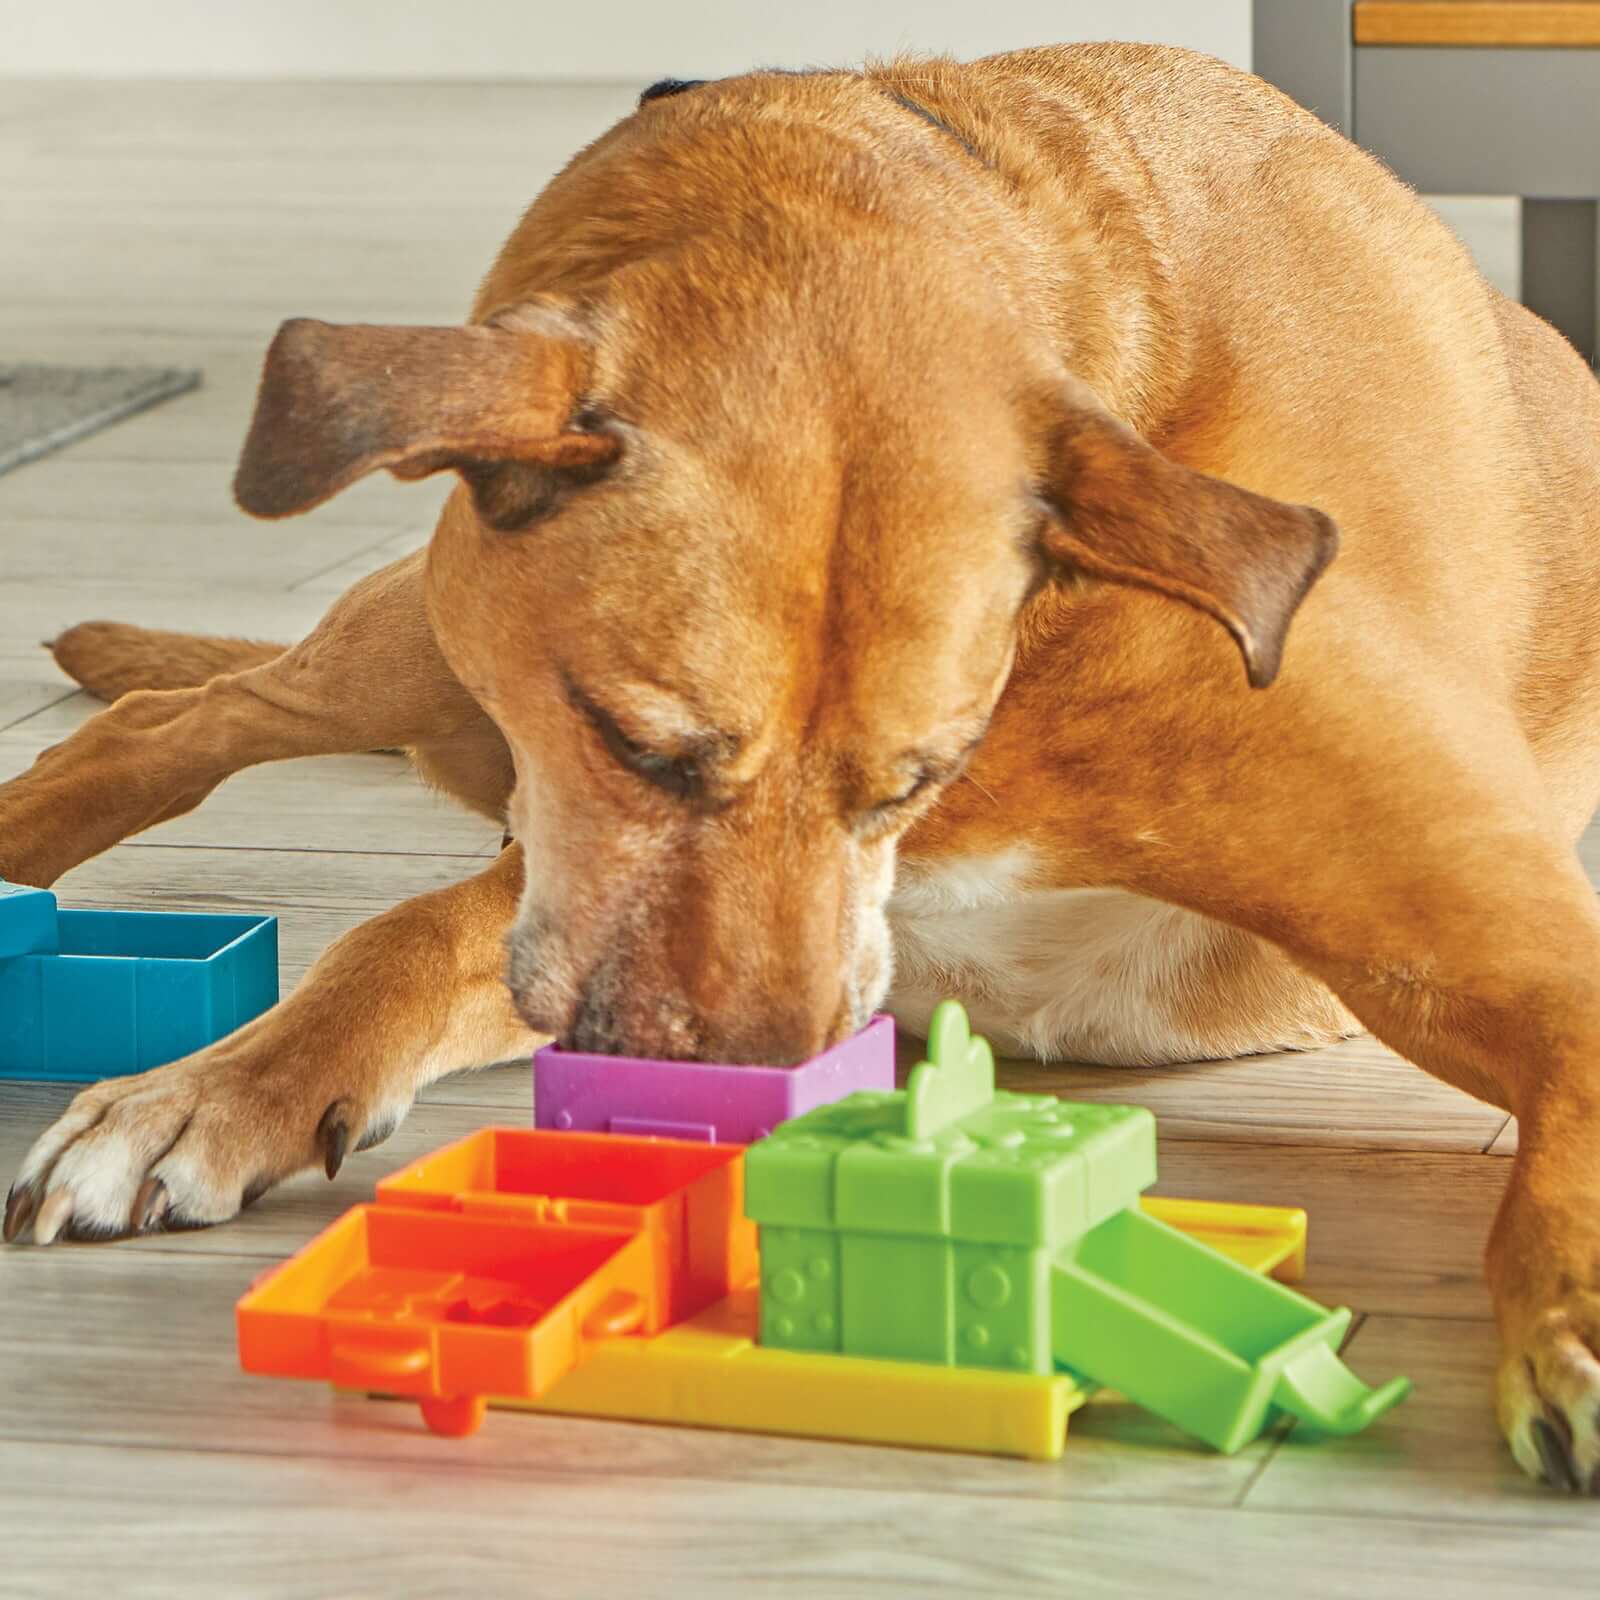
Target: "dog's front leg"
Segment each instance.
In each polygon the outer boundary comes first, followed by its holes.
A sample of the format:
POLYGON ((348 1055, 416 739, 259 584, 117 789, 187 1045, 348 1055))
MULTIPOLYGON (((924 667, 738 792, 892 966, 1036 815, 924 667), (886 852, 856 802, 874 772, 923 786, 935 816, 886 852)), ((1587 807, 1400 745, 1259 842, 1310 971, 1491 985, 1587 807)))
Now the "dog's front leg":
POLYGON ((1497 1411, 1514 1454, 1525 1470, 1562 1488, 1600 1495, 1600 911, 1570 849, 1524 828, 1483 832, 1441 862, 1415 839, 1410 862, 1373 862, 1373 881, 1388 876, 1381 892, 1322 901, 1317 925, 1301 924, 1298 954, 1384 1042, 1440 1078, 1517 1114, 1521 1141, 1486 1255, 1487 1277, 1502 1341, 1497 1411))
POLYGON ((347 1153, 385 1139, 404 1117, 418 1088, 451 1070, 505 1058, 532 1048, 533 1038, 515 1014, 503 977, 503 934, 513 918, 522 881, 522 850, 512 844, 485 873, 458 885, 418 897, 346 934, 333 944, 284 1003, 221 1042, 187 1058, 136 1076, 106 1080, 83 1091, 29 1151, 7 1201, 3 1236, 10 1242, 31 1227, 40 1244, 60 1237, 106 1237, 146 1228, 220 1223, 293 1172, 321 1165, 332 1177, 347 1153))

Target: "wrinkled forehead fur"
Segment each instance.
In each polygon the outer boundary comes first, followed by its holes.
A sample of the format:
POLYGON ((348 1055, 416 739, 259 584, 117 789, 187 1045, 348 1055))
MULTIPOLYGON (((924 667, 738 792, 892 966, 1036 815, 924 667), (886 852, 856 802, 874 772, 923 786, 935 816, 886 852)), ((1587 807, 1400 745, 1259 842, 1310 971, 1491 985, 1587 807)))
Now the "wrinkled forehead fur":
MULTIPOLYGON (((761 532, 763 553, 751 576, 818 559, 821 542, 847 557, 857 543, 838 524, 870 493, 885 523, 909 511, 936 537, 940 520, 959 521, 975 507, 940 503, 961 493, 1022 519, 1033 472, 1017 407, 1049 411, 1064 376, 1020 309, 1027 301, 1013 255, 985 256, 982 229, 951 232, 949 217, 995 206, 969 155, 886 95, 864 95, 859 78, 783 78, 780 102, 761 78, 705 87, 642 110, 581 154, 532 206, 485 282, 474 315, 493 326, 573 339, 585 352, 574 403, 586 426, 608 432, 618 448, 608 474, 651 496, 662 520, 692 536, 649 552, 657 574, 678 557, 701 572, 706 554, 696 536, 761 532)), ((627 529, 608 526, 607 537, 627 541, 627 529)), ((891 576, 879 550, 877 579, 891 576)))
MULTIPOLYGON (((385 329, 288 323, 273 345, 237 485, 245 508, 272 516, 308 508, 378 465, 406 477, 455 468, 485 529, 507 533, 566 519, 604 539, 611 605, 674 605, 688 589, 720 600, 707 568, 776 586, 780 610, 793 574, 829 573, 828 595, 880 590, 888 607, 952 603, 966 581, 1018 594, 1017 540, 1051 568, 1154 588, 1209 613, 1234 635, 1254 684, 1273 678, 1289 616, 1334 547, 1327 522, 1191 473, 1156 453, 1101 399, 1106 389, 1128 415, 1152 403, 1152 315, 1113 316, 1117 299, 1144 293, 1081 226, 1038 226, 1025 139, 1010 139, 1004 180, 882 74, 742 78, 651 101, 576 157, 532 205, 486 278, 468 329, 385 329), (551 516, 581 503, 583 518, 551 516)), ((1006 142, 975 102, 962 119, 998 146, 1006 142)), ((954 93, 956 69, 932 63, 917 78, 954 93)), ((553 583, 562 541, 545 539, 540 570, 553 583)))

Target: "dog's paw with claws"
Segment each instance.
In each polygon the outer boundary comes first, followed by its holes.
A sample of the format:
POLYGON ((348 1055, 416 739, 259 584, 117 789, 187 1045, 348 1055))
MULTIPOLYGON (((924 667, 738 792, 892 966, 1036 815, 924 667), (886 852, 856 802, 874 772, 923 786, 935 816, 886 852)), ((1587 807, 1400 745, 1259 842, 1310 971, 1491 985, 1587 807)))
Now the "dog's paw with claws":
POLYGON ((1538 1317, 1521 1337, 1510 1340, 1498 1375, 1497 1396, 1499 1421, 1517 1461, 1529 1475, 1565 1492, 1600 1496, 1600 1294, 1578 1290, 1560 1306, 1538 1317))
POLYGON ((83 1091, 29 1150, 6 1201, 3 1234, 8 1243, 31 1235, 41 1245, 60 1239, 108 1239, 146 1231, 200 1227, 227 1221, 286 1176, 319 1164, 333 1178, 349 1150, 375 1145, 395 1127, 401 1113, 374 1114, 353 1096, 310 1095, 304 1080, 289 1087, 229 1058, 226 1044, 137 1076, 106 1080, 83 1091))

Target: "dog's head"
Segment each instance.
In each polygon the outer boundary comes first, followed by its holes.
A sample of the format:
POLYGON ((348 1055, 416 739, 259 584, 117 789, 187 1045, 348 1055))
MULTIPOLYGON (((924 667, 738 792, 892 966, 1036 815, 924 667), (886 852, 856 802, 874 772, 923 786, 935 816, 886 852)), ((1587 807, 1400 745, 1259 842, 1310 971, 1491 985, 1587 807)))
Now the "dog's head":
POLYGON ((511 986, 528 1023, 588 1049, 748 1062, 801 1060, 865 1023, 891 976, 885 906, 898 838, 963 770, 1006 684, 1029 597, 1058 573, 1144 586, 1212 614, 1239 642, 1252 683, 1271 680, 1293 608, 1332 552, 1327 520, 1197 475, 1164 458, 1105 412, 959 264, 897 260, 891 239, 832 242, 827 260, 773 271, 759 241, 683 248, 626 264, 578 292, 536 293, 459 329, 286 324, 272 347, 236 487, 244 509, 269 517, 304 511, 379 466, 409 478, 448 468, 460 475, 428 554, 429 613, 447 660, 506 735, 518 777, 509 820, 527 855, 526 891, 511 941, 511 986))

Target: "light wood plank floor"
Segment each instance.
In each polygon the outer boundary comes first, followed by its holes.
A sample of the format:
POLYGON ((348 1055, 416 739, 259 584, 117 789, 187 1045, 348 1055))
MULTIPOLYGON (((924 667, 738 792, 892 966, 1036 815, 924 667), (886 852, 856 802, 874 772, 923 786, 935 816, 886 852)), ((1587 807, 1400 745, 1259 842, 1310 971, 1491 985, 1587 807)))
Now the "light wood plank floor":
MULTIPOLYGON (((1349 1358, 1366 1376, 1413 1375, 1416 1398, 1361 1439, 1310 1446, 1280 1433, 1225 1461, 1115 1402, 1090 1406, 1056 1466, 501 1414, 462 1444, 426 1437, 409 1409, 333 1399, 319 1388, 244 1378, 235 1368, 230 1307, 254 1275, 305 1241, 399 1163, 489 1120, 527 1121, 527 1071, 510 1066, 439 1085, 387 1147, 350 1160, 337 1182, 293 1181, 226 1229, 112 1245, 0 1252, 0 1595, 70 1593, 110 1581, 119 1594, 611 1593, 1004 1594, 1498 1597, 1595 1590, 1600 1510, 1528 1486, 1498 1444, 1488 1409, 1494 1343, 1477 1260, 1514 1140, 1504 1117, 1433 1082, 1365 1040, 1316 1054, 1154 1072, 1010 1066, 1007 1079, 1081 1097, 1145 1101, 1161 1115, 1163 1191, 1306 1205, 1312 1214, 1312 1293, 1362 1314, 1349 1358)), ((0 480, 0 779, 93 711, 58 675, 36 641, 91 615, 273 638, 303 631, 342 585, 424 539, 440 489, 372 480, 302 521, 266 528, 235 513, 227 490, 261 351, 281 316, 454 321, 517 211, 566 156, 628 107, 636 88, 0 85, 0 347, 10 358, 195 362, 206 387, 0 480)), ((281 916, 286 981, 338 932, 399 898, 458 878, 496 847, 493 831, 423 792, 396 761, 367 756, 242 774, 197 813, 114 850, 63 881, 68 904, 269 909, 281 916)), ((66 1095, 49 1086, 0 1087, 0 1167, 6 1174, 66 1095)))

